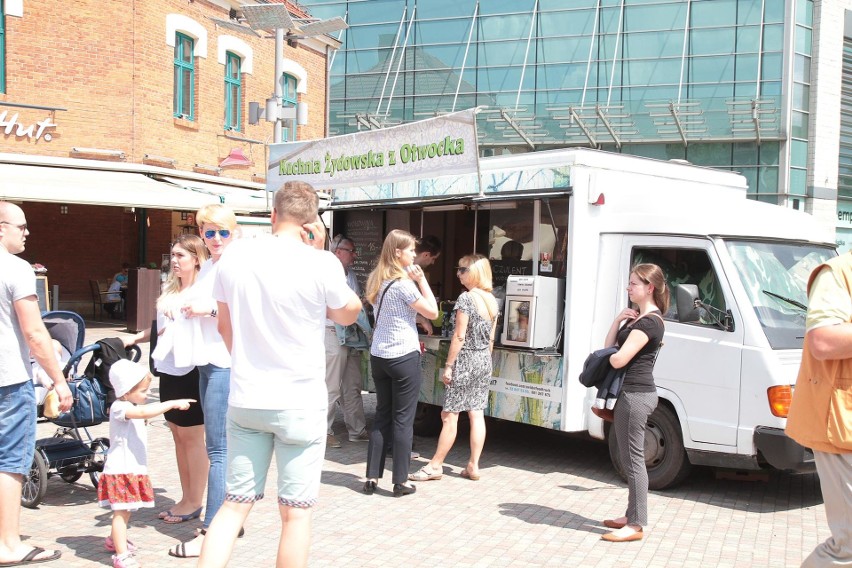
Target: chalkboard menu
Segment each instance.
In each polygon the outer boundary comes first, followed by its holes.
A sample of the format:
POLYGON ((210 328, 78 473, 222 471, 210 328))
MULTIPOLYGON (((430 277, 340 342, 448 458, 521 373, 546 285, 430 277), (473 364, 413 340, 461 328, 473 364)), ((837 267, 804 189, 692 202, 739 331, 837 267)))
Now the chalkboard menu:
POLYGON ((350 211, 345 213, 342 232, 355 242, 358 255, 352 268, 357 277, 363 294, 366 287, 366 281, 369 274, 375 266, 379 257, 384 238, 384 214, 379 211, 350 211))
POLYGON ((50 299, 48 293, 48 281, 47 276, 38 275, 36 278, 36 284, 39 308, 43 312, 50 311, 50 299))

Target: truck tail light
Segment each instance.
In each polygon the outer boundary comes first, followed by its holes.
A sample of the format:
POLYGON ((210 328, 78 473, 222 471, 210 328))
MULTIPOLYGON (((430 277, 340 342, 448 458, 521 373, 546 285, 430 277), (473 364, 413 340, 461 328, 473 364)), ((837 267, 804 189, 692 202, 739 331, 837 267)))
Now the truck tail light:
POLYGON ((787 417, 792 398, 793 388, 791 385, 771 386, 767 391, 768 399, 771 413, 775 416, 785 418, 787 417))

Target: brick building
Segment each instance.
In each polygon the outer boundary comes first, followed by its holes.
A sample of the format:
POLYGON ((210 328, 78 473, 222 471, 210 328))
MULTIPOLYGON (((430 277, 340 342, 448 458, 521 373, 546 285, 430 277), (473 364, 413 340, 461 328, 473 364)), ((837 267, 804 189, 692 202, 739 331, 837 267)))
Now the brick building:
MULTIPOLYGON (((249 102, 263 103, 274 92, 274 42, 268 31, 253 31, 240 17, 242 0, 148 0, 144 2, 76 0, 60 4, 49 0, 0 0, 0 198, 23 204, 31 232, 24 258, 47 266, 50 285, 60 285, 60 307, 90 313, 92 304, 88 280, 110 278, 126 261, 133 266, 159 265, 176 233, 192 231, 193 211, 206 202, 226 202, 241 215, 264 216, 268 211, 265 183, 265 144, 271 141, 272 122, 249 123, 249 102)), ((287 43, 284 48, 284 104, 307 107, 307 124, 288 123, 283 132, 288 140, 320 138, 326 135, 327 57, 340 43, 326 34, 287 43)), ((282 0, 296 21, 310 16, 296 5, 282 0)))

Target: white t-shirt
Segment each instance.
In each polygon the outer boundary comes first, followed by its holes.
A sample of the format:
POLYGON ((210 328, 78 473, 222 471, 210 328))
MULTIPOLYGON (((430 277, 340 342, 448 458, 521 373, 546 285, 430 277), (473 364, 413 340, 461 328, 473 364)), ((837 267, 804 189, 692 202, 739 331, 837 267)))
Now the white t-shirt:
POLYGON ((31 266, 24 260, 4 250, 0 250, 0 386, 9 386, 32 380, 32 368, 30 364, 29 348, 22 333, 13 303, 29 296, 37 296, 35 275, 31 266))
POLYGON ((136 406, 128 401, 117 400, 110 406, 110 419, 109 424, 110 444, 105 463, 103 473, 108 474, 132 474, 143 475, 147 474, 147 430, 143 419, 129 419, 125 417, 127 411, 136 406))
MULTIPOLYGON (((199 323, 203 343, 203 347, 192 352, 192 363, 197 366, 211 364, 221 368, 229 368, 231 364, 231 358, 226 346, 217 328, 218 321, 215 317, 194 317, 199 323)), ((218 263, 214 263, 212 259, 208 259, 201 267, 193 285, 186 293, 186 302, 199 302, 213 310, 217 307, 217 303, 213 296, 213 289, 218 263)))
POLYGON ((324 328, 327 308, 340 309, 353 297, 339 260, 330 252, 317 250, 289 237, 266 236, 255 239, 239 240, 229 245, 220 259, 214 286, 214 298, 228 305, 233 333, 231 379, 229 405, 241 408, 282 410, 287 409, 327 409, 327 388, 325 382, 325 359, 324 328))

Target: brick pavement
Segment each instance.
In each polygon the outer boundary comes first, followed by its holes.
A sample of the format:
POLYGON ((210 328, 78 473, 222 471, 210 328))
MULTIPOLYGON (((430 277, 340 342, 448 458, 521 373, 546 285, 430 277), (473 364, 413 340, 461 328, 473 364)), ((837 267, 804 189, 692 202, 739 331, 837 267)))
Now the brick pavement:
MULTIPOLYGON (((605 530, 598 521, 623 513, 628 492, 609 465, 606 445, 514 424, 490 423, 480 482, 472 482, 458 476, 466 461, 467 447, 462 437, 448 459, 443 480, 419 483, 416 495, 394 500, 388 474, 373 497, 360 493, 367 444, 343 441, 342 449, 327 449, 320 504, 315 508, 311 567, 426 566, 504 567, 509 566, 609 567, 620 565, 664 567, 763 567, 796 566, 828 533, 816 475, 795 476, 773 472, 767 481, 736 481, 716 479, 712 471, 699 467, 679 488, 649 495, 650 523, 645 541, 615 545, 598 540, 605 530)), ((103 537, 109 533, 110 513, 96 506, 94 491, 86 475, 73 485, 53 477, 41 508, 22 512, 22 534, 31 543, 63 549, 62 560, 51 565, 74 567, 109 565, 109 555, 103 548, 103 537)), ((131 521, 131 538, 142 547, 140 559, 144 566, 194 566, 194 561, 169 558, 167 548, 190 537, 198 522, 170 526, 156 519, 156 513, 172 504, 179 490, 170 436, 162 420, 152 422, 149 429, 151 474, 157 495, 158 508, 135 514, 131 521)), ((273 566, 279 525, 275 500, 267 497, 256 505, 246 525, 246 537, 239 540, 229 566, 273 566)), ((101 337, 121 335, 116 327, 89 325, 87 343, 101 337)), ((428 458, 435 446, 435 438, 416 438, 417 449, 428 458)), ((374 396, 366 397, 369 420, 374 408, 374 396)), ((93 428, 98 435, 107 435, 107 426, 93 428)), ((44 436, 50 433, 49 425, 40 425, 44 436)), ((275 495, 271 482, 266 494, 275 495)))

